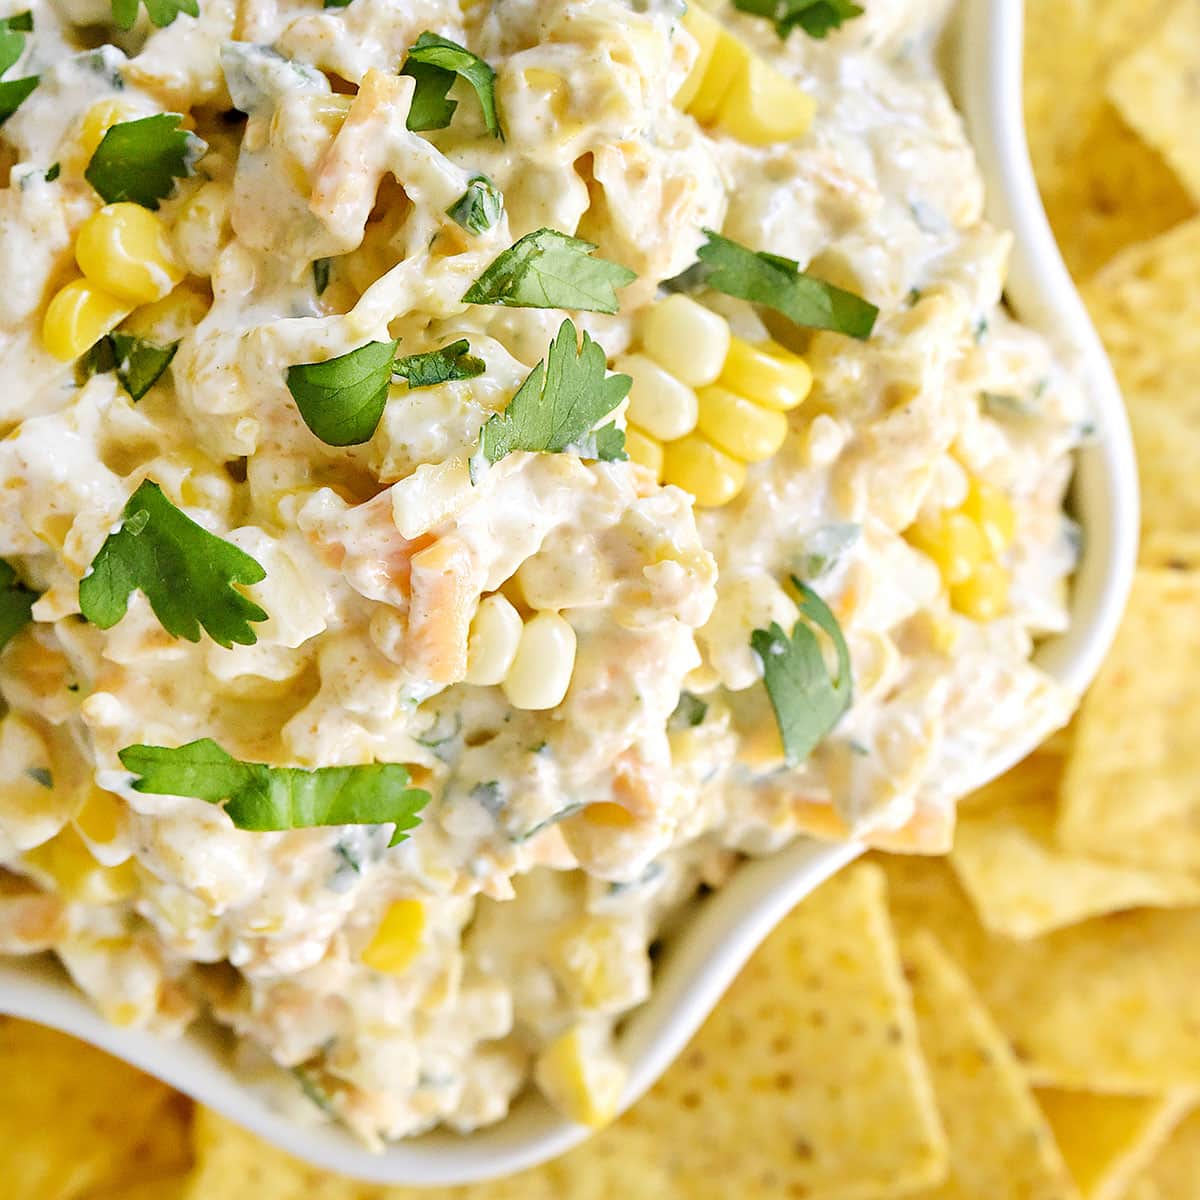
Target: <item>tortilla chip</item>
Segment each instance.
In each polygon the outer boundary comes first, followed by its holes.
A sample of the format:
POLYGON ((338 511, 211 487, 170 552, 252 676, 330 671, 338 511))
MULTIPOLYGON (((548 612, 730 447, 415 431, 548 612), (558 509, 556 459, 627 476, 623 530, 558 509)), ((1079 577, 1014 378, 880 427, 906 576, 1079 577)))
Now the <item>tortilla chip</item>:
POLYGON ((1157 1093, 1200 1084, 1200 910, 1141 910, 1095 918, 1026 943, 991 936, 982 928, 948 864, 892 858, 885 860, 893 918, 903 940, 928 928, 970 976, 1036 1084, 1077 1090, 1116 1093, 1157 1093))
POLYGON ((1103 92, 1111 68, 1129 48, 1154 30, 1172 0, 1061 0, 1055 3, 1026 5, 1025 109, 1030 150, 1046 208, 1068 266, 1077 279, 1087 278, 1123 247, 1151 238, 1189 217, 1196 208, 1161 156, 1124 123, 1103 92))
POLYGON ((1078 714, 1075 748, 1065 773, 1058 831, 1061 842, 1074 851, 1163 870, 1200 872, 1200 678, 1200 571, 1140 570, 1117 641, 1078 714))
POLYGON ((1198 1193, 1197 1182, 1200 1178, 1200 1111, 1181 1124, 1163 1149, 1129 1191, 1129 1200, 1194 1200, 1198 1193))
POLYGON ((1197 83, 1197 65, 1200 61, 1200 6, 1193 0, 1177 0, 1154 34, 1123 59, 1111 73, 1107 93, 1128 124, 1161 153, 1195 201, 1200 201, 1200 87, 1197 83))
POLYGON ((950 1157, 950 1174, 942 1185, 919 1194, 923 1200, 963 1200, 988 1197, 1035 1197, 1042 1200, 1075 1196, 1070 1174, 1020 1065, 967 979, 932 936, 922 932, 905 945, 904 960, 912 990, 920 1037, 947 1133, 950 1157))
POLYGON ((950 860, 982 923, 994 934, 1027 940, 1100 914, 1144 906, 1175 907, 1200 903, 1200 875, 1152 870, 1109 862, 1061 848, 1055 836, 1058 790, 1064 764, 1061 756, 1038 752, 993 784, 961 811, 955 846, 950 860))
POLYGON ((1200 338, 1196 337, 1196 313, 1200 311, 1200 219, 1192 219, 1156 239, 1126 250, 1084 287, 1084 298, 1104 340, 1124 392, 1137 449, 1143 492, 1142 524, 1144 532, 1194 533, 1200 524, 1200 418, 1200 338))
POLYGON ((160 1178, 183 1170, 190 1160, 188 1103, 166 1086, 86 1045, 47 1028, 0 1017, 0 1076, 5 1082, 5 1103, 0 1108, 0 1196, 8 1200, 83 1200, 141 1179, 160 1178))
POLYGON ((1142 541, 1139 551, 1139 560, 1143 565, 1174 570, 1200 570, 1200 533, 1151 531, 1142 541))
POLYGON ((1109 1096, 1044 1088, 1036 1094, 1039 1103, 1046 1115, 1083 1200, 1118 1200, 1127 1192, 1130 1182, 1149 1162, 1194 1103, 1193 1094, 1184 1090, 1157 1097, 1109 1096))

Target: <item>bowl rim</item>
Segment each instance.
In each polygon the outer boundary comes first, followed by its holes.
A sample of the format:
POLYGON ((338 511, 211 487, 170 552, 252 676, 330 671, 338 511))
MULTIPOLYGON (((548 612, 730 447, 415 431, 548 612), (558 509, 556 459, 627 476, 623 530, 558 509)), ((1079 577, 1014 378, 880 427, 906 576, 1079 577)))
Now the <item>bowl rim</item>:
MULTIPOLYGON (((1015 234, 1007 295, 1018 316, 1054 339, 1062 352, 1075 359, 1097 415, 1099 437, 1079 452, 1073 493, 1088 536, 1074 586, 1072 627, 1040 648, 1037 659, 1062 685, 1079 694, 1093 678, 1115 634, 1134 575, 1138 522, 1137 474, 1128 422, 1113 371, 1057 248, 1037 190, 1026 144, 1022 103, 1023 8, 1013 0, 963 0, 956 16, 959 53, 951 74, 988 189, 988 216, 1015 234)), ((465 1136, 441 1130, 388 1146, 381 1155, 368 1151, 339 1126, 302 1124, 271 1109, 265 1097, 237 1077, 228 1066, 230 1035, 202 1022, 177 1041, 110 1025, 70 983, 63 968, 45 957, 0 960, 0 1012, 57 1028, 138 1066, 293 1155, 322 1168, 374 1183, 441 1186, 479 1182, 525 1169, 563 1153, 592 1132, 566 1120, 530 1092, 521 1097, 501 1123, 465 1136)), ((694 1033, 758 944, 795 903, 862 852, 860 846, 799 842, 769 857, 745 863, 730 882, 704 902, 659 966, 652 995, 624 1024, 618 1046, 631 1071, 621 1107, 628 1107, 652 1085, 694 1033)), ((980 775, 993 778, 1024 757, 1051 731, 1042 729, 988 762, 980 775)))

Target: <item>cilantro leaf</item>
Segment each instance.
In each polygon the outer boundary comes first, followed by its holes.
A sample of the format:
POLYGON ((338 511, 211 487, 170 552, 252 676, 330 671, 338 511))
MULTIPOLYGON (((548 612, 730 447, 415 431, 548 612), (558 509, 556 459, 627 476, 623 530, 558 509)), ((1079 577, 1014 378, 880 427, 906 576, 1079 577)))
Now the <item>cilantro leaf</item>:
POLYGON ((348 7, 352 0, 323 0, 323 6, 325 9, 336 8, 341 8, 348 7))
POLYGON ((315 293, 319 298, 329 286, 332 259, 327 257, 314 260, 311 265, 315 293))
POLYGON ((564 320, 546 359, 537 365, 518 390, 503 413, 493 415, 483 427, 481 446, 486 461, 493 464, 516 450, 556 453, 575 449, 585 456, 608 460, 625 458, 623 433, 610 424, 589 439, 595 424, 619 405, 631 388, 630 376, 607 374, 605 351, 585 333, 580 347, 576 328, 570 320, 564 320))
POLYGON ((134 402, 140 401, 163 374, 173 359, 180 343, 176 341, 165 345, 122 332, 114 332, 102 338, 90 348, 81 363, 81 373, 84 378, 110 371, 115 372, 119 381, 134 402))
POLYGON ((470 345, 467 339, 461 339, 440 349, 397 359, 392 368, 393 378, 405 378, 410 390, 434 386, 450 381, 471 379, 481 375, 487 368, 483 360, 470 354, 470 345))
POLYGON ((32 621, 31 607, 39 595, 25 587, 10 564, 0 559, 0 648, 4 647, 26 625, 32 621))
POLYGON ((464 295, 463 303, 617 313, 619 306, 614 289, 626 286, 636 278, 636 273, 621 265, 591 256, 597 247, 593 244, 544 227, 527 235, 497 257, 464 295))
POLYGON ((113 627, 126 615, 130 592, 141 589, 167 633, 194 642, 199 641, 201 625, 219 645, 253 644, 258 640, 249 623, 266 620, 269 615, 232 585, 259 583, 267 574, 258 562, 240 549, 203 529, 174 506, 153 481, 147 479, 137 488, 123 510, 123 523, 106 539, 78 590, 83 617, 104 630, 113 627))
POLYGON ((668 719, 668 729, 672 731, 681 731, 697 727, 704 722, 708 709, 708 703, 694 694, 684 690, 680 694, 676 707, 668 719))
POLYGON ((795 261, 762 252, 755 252, 706 228, 707 243, 697 252, 704 267, 702 281, 717 291, 774 309, 804 327, 832 330, 861 340, 870 337, 879 309, 856 295, 801 272, 795 261))
MULTIPOLYGON (((143 0, 150 22, 157 27, 162 28, 170 25, 181 11, 196 18, 200 15, 197 0, 143 0)), ((110 0, 113 18, 118 27, 124 30, 130 30, 136 22, 140 0, 110 0)))
POLYGON ((799 27, 812 37, 822 39, 832 30, 840 27, 844 21, 861 15, 864 9, 850 0, 733 0, 734 7, 740 11, 766 17, 774 21, 776 31, 780 38, 786 39, 795 28, 799 27))
POLYGON ((446 98, 456 76, 467 81, 475 91, 488 131, 495 137, 503 139, 495 99, 495 72, 489 64, 459 44, 430 32, 423 32, 410 50, 400 74, 412 77, 416 84, 407 124, 408 130, 417 131, 443 128, 449 125, 459 103, 446 98))
POLYGON ((429 792, 410 787, 410 773, 405 765, 386 763, 311 769, 276 767, 236 759, 211 739, 205 738, 174 748, 135 744, 118 752, 122 766, 140 777, 131 786, 143 793, 192 797, 223 806, 236 828, 252 831, 277 831, 324 826, 395 824, 390 846, 406 839, 406 832, 419 824, 418 812, 430 801, 429 792))
POLYGON ((287 385, 305 423, 314 434, 328 445, 343 446, 364 444, 373 436, 385 409, 397 342, 373 342, 324 362, 295 365, 287 370, 287 385))
POLYGON ((0 75, 2 75, 19 60, 24 50, 26 40, 24 34, 33 30, 32 14, 28 11, 0 19, 0 75))
POLYGON ((762 662, 766 686, 789 764, 801 764, 850 707, 852 696, 851 665, 847 646, 835 617, 818 595, 793 576, 791 581, 801 595, 800 618, 789 637, 776 622, 767 630, 755 630, 750 645, 762 662), (818 636, 810 626, 815 625, 833 642, 838 662, 836 678, 830 675, 818 636))
POLYGON ((162 113, 148 117, 119 123, 108 129, 85 170, 85 177, 107 203, 133 201, 155 211, 159 206, 159 201, 170 196, 175 187, 175 179, 193 175, 195 164, 207 149, 207 144, 191 132, 178 128, 183 118, 179 114, 162 113))
POLYGON ((0 126, 5 123, 36 88, 40 80, 40 76, 36 75, 13 80, 0 81, 0 126))
POLYGON ((503 194, 486 175, 479 174, 471 178, 466 191, 447 211, 447 215, 468 232, 478 235, 493 227, 500 219, 504 210, 503 194))

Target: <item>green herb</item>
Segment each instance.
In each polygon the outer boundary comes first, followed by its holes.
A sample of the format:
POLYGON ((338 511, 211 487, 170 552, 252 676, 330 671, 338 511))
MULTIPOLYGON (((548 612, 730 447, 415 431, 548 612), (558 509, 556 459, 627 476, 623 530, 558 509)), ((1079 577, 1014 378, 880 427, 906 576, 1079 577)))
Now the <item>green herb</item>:
POLYGON ((668 720, 668 730, 679 731, 699 726, 704 720, 708 710, 708 704, 698 697, 687 691, 681 691, 677 705, 668 720))
POLYGON ((47 768, 43 767, 32 767, 25 770, 26 775, 45 788, 49 789, 53 789, 53 779, 51 771, 47 768))
POLYGON ((988 334, 989 330, 989 322, 987 317, 980 317, 973 327, 973 339, 976 344, 981 344, 988 334))
POLYGON ((174 113, 160 113, 152 116, 119 123, 108 129, 85 170, 85 177, 107 203, 132 201, 154 210, 174 191, 176 179, 192 175, 196 163, 207 149, 206 143, 189 131, 179 128, 183 117, 174 113))
POLYGON ((348 353, 320 363, 301 364, 290 367, 287 373, 287 385, 308 428, 327 445, 346 446, 364 444, 374 435, 386 406, 397 341, 371 342, 348 353))
MULTIPOLYGON (((291 1067, 291 1073, 297 1081, 305 1097, 327 1116, 336 1116, 336 1111, 332 1099, 326 1090, 304 1066, 291 1067)), ((344 0, 340 3, 335 0, 325 0, 325 7, 342 7, 351 0, 344 0)))
POLYGON ((0 558, 0 648, 4 647, 22 629, 32 621, 31 608, 39 594, 24 586, 11 565, 0 558))
POLYGON ((475 784, 470 791, 470 798, 475 801, 493 817, 497 816, 504 806, 503 788, 498 780, 490 780, 475 784))
MULTIPOLYGON (((145 5, 148 17, 153 25, 162 28, 170 25, 181 12, 194 17, 200 16, 197 0, 141 0, 145 5)), ((111 0, 111 6, 114 22, 122 29, 127 30, 132 28, 137 19, 139 0, 111 0)))
POLYGON ((829 571, 845 551, 855 544, 861 535, 861 524, 848 523, 835 523, 818 528, 805 540, 798 570, 802 578, 809 581, 817 579, 829 571))
POLYGON ((740 11, 769 18, 773 21, 779 37, 786 39, 795 28, 800 27, 811 37, 822 39, 832 30, 840 27, 844 21, 861 15, 864 9, 850 0, 733 0, 735 8, 740 11))
POLYGON ((33 30, 32 12, 26 11, 0 20, 0 76, 19 60, 24 50, 26 41, 24 34, 33 30))
POLYGON ((834 615, 816 593, 793 576, 792 582, 801 595, 800 617, 789 638, 776 622, 767 630, 755 630, 750 645, 763 663, 765 682, 788 761, 794 766, 803 762, 849 708, 853 697, 849 651, 834 615), (838 662, 836 677, 829 672, 815 626, 833 642, 838 662))
POLYGON ((552 826, 557 824, 581 811, 586 805, 581 802, 571 802, 564 808, 531 827, 523 832, 509 835, 510 841, 516 844, 524 843, 539 833, 552 826))
POLYGON ((53 182, 58 179, 61 173, 61 164, 57 162, 49 167, 44 174, 44 178, 46 182, 53 182))
POLYGON ((434 386, 447 382, 474 378, 484 373, 486 365, 482 359, 470 354, 470 345, 467 339, 461 339, 440 349, 420 354, 404 357, 396 360, 392 368, 392 377, 405 379, 410 390, 434 386))
POLYGON ((763 252, 755 252, 706 228, 707 243, 699 249, 699 258, 706 268, 706 283, 717 291, 774 309, 804 327, 830 330, 860 339, 870 337, 879 309, 860 297, 800 271, 798 262, 763 252))
POLYGON ((998 420, 1023 420, 1032 418, 1038 415, 1038 405, 1027 398, 1011 394, 985 392, 979 394, 981 407, 986 414, 998 420))
POLYGON ((331 258, 326 257, 312 261, 312 270, 315 292, 318 297, 322 295, 328 286, 330 281, 331 258))
POLYGON ((459 225, 471 233, 479 235, 493 227, 500 219, 504 210, 503 194, 485 174, 472 177, 464 194, 447 210, 447 214, 459 225))
POLYGON ((465 79, 475 91, 486 127, 494 137, 503 138, 497 112, 495 94, 495 72, 490 65, 459 44, 430 32, 423 32, 410 50, 400 74, 412 77, 416 85, 407 123, 408 130, 419 131, 444 128, 449 125, 459 102, 446 98, 456 76, 465 79))
POLYGON ((462 298, 465 303, 617 313, 619 305, 614 291, 631 283, 637 274, 621 265, 593 256, 596 245, 544 227, 525 236, 496 258, 462 298))
POLYGON ((481 446, 486 462, 493 464, 515 451, 559 453, 575 448, 584 456, 598 457, 606 461, 625 458, 623 433, 610 424, 589 439, 593 427, 620 404, 630 390, 632 380, 626 375, 607 375, 606 352, 585 333, 580 347, 576 328, 570 320, 564 320, 545 360, 539 363, 525 380, 503 413, 493 415, 483 427, 481 446))
POLYGON ((362 874, 362 862, 355 851, 344 841, 339 840, 333 847, 333 852, 342 862, 344 866, 356 874, 362 874))
POLYGON ((906 295, 906 302, 910 308, 916 305, 922 299, 922 291, 916 287, 912 287, 906 295))
POLYGON ((111 628, 125 616, 130 592, 142 590, 164 629, 173 636, 198 642, 201 625, 215 641, 227 648, 233 643, 254 644, 257 639, 248 622, 265 621, 269 615, 232 585, 258 583, 267 575, 261 565, 242 550, 203 529, 172 504, 154 481, 144 480, 125 505, 122 524, 108 536, 78 588, 83 617, 103 629, 111 628))
POLYGON ((439 715, 434 725, 421 736, 414 739, 417 743, 432 751, 440 761, 450 763, 455 756, 455 744, 462 730, 463 723, 461 713, 453 712, 453 728, 448 731, 442 728, 441 724, 443 717, 439 715))
POLYGON ((223 806, 237 828, 253 831, 277 831, 328 826, 394 824, 395 830, 389 846, 405 840, 406 832, 419 824, 418 812, 430 801, 429 792, 410 787, 410 773, 405 765, 385 763, 311 769, 270 766, 236 759, 207 737, 177 748, 137 745, 119 751, 121 765, 139 777, 131 786, 142 793, 192 797, 223 806))
POLYGON ((0 81, 0 125, 4 124, 18 109, 38 85, 40 77, 36 75, 13 80, 0 81))
POLYGON ((144 397, 165 371, 176 354, 179 345, 178 341, 165 345, 124 333, 115 332, 100 339, 86 354, 80 364, 80 373, 84 378, 112 371, 135 403, 144 397))

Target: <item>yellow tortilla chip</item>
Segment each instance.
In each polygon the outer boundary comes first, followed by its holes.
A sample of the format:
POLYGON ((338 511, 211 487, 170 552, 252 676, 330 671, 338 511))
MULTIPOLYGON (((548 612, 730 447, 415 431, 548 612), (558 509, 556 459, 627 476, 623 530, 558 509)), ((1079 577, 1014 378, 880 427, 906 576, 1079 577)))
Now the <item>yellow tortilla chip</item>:
POLYGON ((1200 570, 1200 533, 1172 531, 1151 531, 1142 541, 1139 552, 1139 559, 1143 565, 1178 570, 1200 570))
POLYGON ((941 1186, 919 1193, 921 1200, 974 1200, 989 1197, 1035 1197, 1041 1200, 1075 1197, 1071 1176, 1019 1063, 968 980, 931 935, 922 932, 905 945, 904 959, 912 991, 920 1036, 948 1137, 951 1173, 941 1186))
POLYGON ((1027 940, 1100 914, 1145 906, 1176 907, 1200 903, 1200 874, 1161 871, 1110 862, 1061 848, 1055 836, 1058 792, 1064 763, 1060 756, 1043 752, 1032 755, 961 810, 955 844, 950 860, 982 923, 994 934, 1027 940))
POLYGON ((1084 297, 1107 348, 1124 392, 1138 454, 1143 496, 1142 524, 1144 532, 1193 532, 1200 527, 1200 425, 1200 340, 1196 336, 1196 313, 1200 311, 1200 218, 1193 219, 1152 240, 1124 251, 1084 287, 1084 297))
POLYGON ((391 1189, 384 1193, 321 1175, 203 1111, 196 1119, 197 1168, 183 1200, 384 1200, 607 1200, 656 1200, 711 1196, 717 1180, 722 1195, 771 1196, 805 1195, 833 1200, 906 1194, 938 1182, 947 1171, 945 1143, 919 1045, 910 998, 887 913, 882 872, 866 865, 850 868, 801 904, 759 950, 689 1047, 650 1094, 611 1127, 555 1162, 497 1183, 458 1189, 391 1189))
POLYGON ((1200 6, 1193 0, 1177 0, 1155 32, 1115 67, 1109 79, 1108 94, 1128 124, 1161 153, 1195 201, 1200 199, 1200 88, 1197 84, 1197 65, 1200 61, 1200 6))
POLYGON ((1200 1111, 1190 1117, 1178 1128, 1162 1150, 1128 1192, 1129 1200, 1192 1200, 1200 1194, 1200 1116, 1200 1111))
POLYGON ((970 976, 1036 1084, 1088 1091, 1120 1093, 1156 1093, 1200 1084, 1200 910, 1142 910, 1099 917, 1024 943, 996 937, 984 931, 948 864, 895 859, 886 862, 893 919, 905 939, 928 928, 970 976))
POLYGON ((1065 259, 1077 279, 1087 278, 1123 247, 1151 238, 1188 218, 1195 210, 1191 200, 1161 156, 1124 123, 1103 92, 1111 68, 1130 47, 1149 34, 1168 9, 1172 0, 1060 0, 1056 3, 1026 4, 1025 108, 1030 151, 1047 210, 1065 259))
POLYGON ((1061 843, 1075 851, 1175 872, 1192 871, 1200 878, 1200 571, 1140 570, 1118 638, 1093 687, 1084 700, 1077 719, 1075 747, 1065 772, 1058 830, 1061 843))
POLYGON ((0 1107, 0 1195, 6 1200, 92 1200, 93 1196, 142 1179, 158 1178, 182 1171, 190 1162, 189 1105, 168 1087, 90 1047, 51 1030, 7 1018, 0 1018, 0 1079, 4 1080, 5 1101, 0 1107))
POLYGON ((1125 1195, 1132 1179, 1147 1165, 1194 1103, 1193 1094, 1185 1090, 1152 1097, 1098 1095, 1093 1093, 1041 1089, 1036 1094, 1051 1127, 1083 1200, 1118 1200, 1125 1195))

